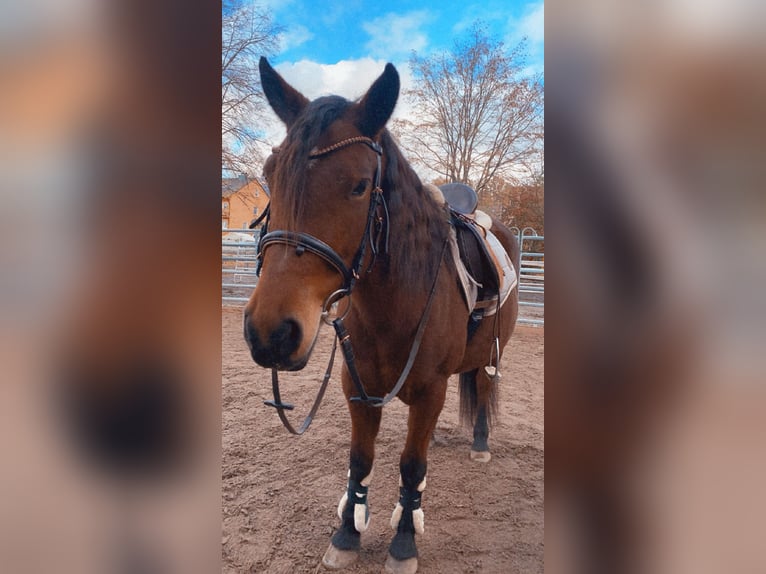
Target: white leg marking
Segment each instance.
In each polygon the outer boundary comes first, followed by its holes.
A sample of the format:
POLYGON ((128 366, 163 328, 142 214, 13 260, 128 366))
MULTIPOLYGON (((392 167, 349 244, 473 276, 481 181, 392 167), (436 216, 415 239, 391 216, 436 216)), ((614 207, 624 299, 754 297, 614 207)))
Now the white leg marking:
POLYGON ((415 532, 419 534, 424 534, 424 513, 422 508, 413 511, 413 520, 415 532))
POLYGON ((343 516, 342 516, 346 506, 347 502, 347 492, 345 492, 340 500, 337 510, 338 517, 342 520, 343 516))
MULTIPOLYGON (((413 523, 417 534, 424 534, 424 513, 422 508, 413 511, 413 523)), ((391 526, 393 530, 397 530, 403 511, 403 507, 398 501, 391 516, 391 526)), ((417 485, 417 491, 422 493, 426 487, 426 477, 417 485)), ((400 486, 403 484, 400 476, 400 486)))
POLYGON ((367 511, 367 506, 364 504, 356 504, 354 507, 354 525, 356 530, 361 533, 367 530, 369 526, 370 518, 369 514, 367 511))
MULTIPOLYGON (((361 533, 367 530, 369 526, 370 520, 367 504, 359 503, 355 500, 350 501, 354 508, 354 525, 356 530, 361 533)), ((337 510, 338 517, 343 521, 343 513, 348 503, 348 488, 340 500, 337 510)), ((361 486, 368 487, 371 483, 373 472, 371 471, 360 483, 361 486)), ((355 492, 356 498, 363 498, 365 495, 355 492)), ((350 481, 350 468, 347 475, 350 481)))
POLYGON ((391 521, 391 526, 393 530, 397 530, 399 522, 402 516, 403 508, 398 501, 392 514, 391 521))

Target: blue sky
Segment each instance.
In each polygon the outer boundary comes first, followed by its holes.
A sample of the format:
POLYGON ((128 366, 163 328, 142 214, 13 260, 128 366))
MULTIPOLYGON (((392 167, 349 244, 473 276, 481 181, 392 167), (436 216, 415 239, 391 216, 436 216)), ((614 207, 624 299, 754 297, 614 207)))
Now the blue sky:
POLYGON ((537 71, 542 71, 543 5, 542 1, 494 0, 455 2, 390 0, 374 2, 370 0, 343 0, 331 2, 312 0, 260 0, 271 9, 278 24, 287 27, 282 39, 282 52, 275 57, 275 63, 308 60, 323 64, 334 64, 340 61, 368 58, 405 62, 414 48, 421 55, 450 48, 454 39, 479 19, 487 25, 491 34, 513 46, 525 35, 530 39, 530 62, 537 71))
MULTIPOLYGON (((460 2, 430 0, 418 2, 402 0, 336 0, 331 2, 315 0, 253 0, 258 4, 270 8, 276 23, 286 29, 280 39, 280 49, 269 60, 287 80, 310 99, 329 94, 337 94, 352 100, 361 96, 382 71, 386 62, 391 62, 398 68, 403 90, 412 87, 413 81, 407 65, 412 49, 422 56, 446 50, 479 19, 486 26, 490 35, 512 48, 526 36, 529 57, 525 74, 543 73, 544 47, 543 0, 468 0, 460 2)), ((277 122, 264 128, 270 141, 279 142, 283 136, 282 126, 277 122)), ((414 113, 401 98, 393 116, 405 118, 414 113)))

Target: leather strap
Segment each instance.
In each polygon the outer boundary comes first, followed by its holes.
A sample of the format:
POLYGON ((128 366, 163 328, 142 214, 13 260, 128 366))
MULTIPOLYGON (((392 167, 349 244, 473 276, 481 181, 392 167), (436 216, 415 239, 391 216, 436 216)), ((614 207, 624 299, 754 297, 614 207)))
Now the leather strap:
POLYGON ((372 263, 374 263, 379 252, 387 253, 388 245, 388 211, 381 188, 382 169, 381 164, 382 148, 372 139, 362 136, 349 138, 309 154, 310 159, 319 158, 338 150, 357 143, 364 143, 376 153, 377 163, 374 179, 374 187, 371 192, 366 225, 356 252, 349 267, 331 246, 308 233, 279 230, 268 232, 268 227, 270 220, 270 203, 261 215, 250 224, 252 229, 265 218, 265 222, 261 229, 258 246, 256 274, 260 275, 265 249, 269 244, 280 243, 294 246, 299 254, 307 250, 321 257, 340 273, 343 278, 343 288, 350 294, 359 275, 368 240, 371 244, 373 253, 372 263), (381 203, 386 220, 384 222, 382 215, 375 216, 381 203), (382 252, 379 247, 381 233, 385 239, 382 252))
POLYGON ((266 207, 259 216, 251 221, 249 225, 249 229, 253 229, 257 227, 261 222, 269 216, 270 210, 270 201, 266 207))
MULTIPOLYGON (((259 273, 263 253, 269 244, 280 243, 295 247, 298 254, 308 251, 320 257, 344 277, 344 288, 350 296, 360 271, 368 241, 373 253, 372 264, 379 252, 388 253, 388 211, 380 185, 382 173, 381 164, 382 148, 371 139, 361 136, 341 141, 331 146, 313 152, 309 157, 315 159, 355 143, 364 143, 377 154, 377 165, 365 229, 360 244, 349 268, 338 254, 328 244, 306 233, 279 230, 267 232, 270 211, 269 206, 259 218, 252 223, 253 227, 266 217, 266 222, 262 228, 259 243, 259 273), (384 214, 375 217, 381 204, 384 214), (383 249, 380 248, 381 235, 383 239, 383 249)), ((445 253, 449 240, 449 234, 443 244, 432 286, 415 335, 406 364, 392 390, 383 397, 370 397, 366 392, 357 369, 349 335, 344 326, 342 316, 333 321, 336 334, 328 366, 318 393, 310 412, 297 430, 291 425, 284 411, 294 409, 293 405, 282 402, 279 390, 278 371, 272 368, 272 388, 274 399, 263 404, 276 408, 281 421, 291 434, 302 435, 310 425, 323 399, 331 373, 338 341, 340 341, 344 359, 359 396, 351 397, 350 401, 363 403, 377 407, 383 407, 397 396, 412 369, 420 347, 432 306, 445 253)))
POLYGON ((265 405, 276 408, 279 418, 287 430, 293 435, 301 435, 309 428, 324 396, 331 374, 338 341, 340 341, 343 354, 350 375, 359 393, 358 397, 351 397, 350 402, 360 402, 376 407, 383 407, 396 397, 407 379, 416 359, 433 303, 445 252, 449 241, 448 236, 443 245, 434 279, 425 308, 421 317, 411 349, 405 366, 392 390, 383 397, 372 397, 367 394, 356 367, 350 336, 344 326, 342 318, 338 318, 333 322, 336 332, 329 362, 316 398, 310 411, 297 430, 292 425, 284 411, 294 409, 294 405, 282 402, 279 389, 278 373, 277 369, 272 369, 272 388, 274 399, 269 401, 264 401, 265 405))
POLYGON ((278 371, 272 368, 272 388, 274 400, 264 401, 264 404, 276 408, 279 417, 285 427, 291 434, 298 435, 302 435, 309 427, 313 421, 313 419, 320 406, 330 378, 337 346, 337 340, 335 337, 328 366, 316 398, 309 412, 297 430, 293 427, 284 411, 294 409, 294 405, 282 402, 279 390, 278 371))
POLYGON ((342 317, 332 322, 336 330, 337 336, 341 343, 341 348, 350 375, 357 389, 359 396, 349 398, 351 402, 360 402, 377 407, 383 407, 396 397, 408 377, 417 356, 423 337, 432 306, 445 253, 449 240, 449 236, 447 236, 441 250, 439 261, 427 302, 420 319, 407 361, 392 390, 383 397, 372 397, 367 394, 355 364, 355 359, 349 336, 343 324, 342 317))
POLYGON ((323 259, 332 267, 337 270, 346 281, 349 276, 351 276, 351 272, 343 260, 329 245, 313 236, 306 233, 278 230, 267 233, 261 240, 260 245, 260 251, 263 252, 268 245, 276 243, 284 244, 295 247, 298 254, 308 251, 318 256, 323 259))

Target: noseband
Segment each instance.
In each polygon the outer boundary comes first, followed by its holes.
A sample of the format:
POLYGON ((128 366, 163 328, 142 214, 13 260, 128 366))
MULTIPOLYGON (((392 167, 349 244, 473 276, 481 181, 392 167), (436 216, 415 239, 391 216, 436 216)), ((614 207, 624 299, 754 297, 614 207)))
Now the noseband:
MULTIPOLYGON (((259 217, 250 224, 251 229, 264 220, 259 239, 256 274, 260 275, 265 250, 269 245, 278 244, 294 247, 299 256, 307 251, 319 257, 340 274, 343 280, 342 286, 327 297, 322 308, 322 318, 324 322, 333 326, 336 332, 328 366, 316 398, 309 413, 297 430, 290 423, 284 411, 294 409, 293 405, 282 402, 279 391, 278 371, 272 367, 272 388, 275 400, 265 401, 266 405, 276 408, 281 421, 291 434, 302 434, 309 427, 320 405, 330 377, 338 341, 340 342, 346 366, 359 395, 349 398, 353 402, 358 402, 375 407, 382 407, 395 398, 407 378, 416 358, 430 312, 437 286, 441 262, 437 268, 427 302, 417 328, 415 337, 406 364, 392 390, 382 398, 367 395, 357 369, 349 335, 342 321, 352 306, 349 302, 343 315, 332 319, 328 318, 330 307, 345 297, 350 297, 360 274, 368 242, 372 253, 372 259, 366 272, 371 271, 378 255, 388 253, 388 211, 381 187, 381 169, 382 147, 372 139, 357 135, 311 153, 308 159, 317 159, 354 144, 365 144, 377 154, 377 164, 365 229, 350 266, 346 265, 342 257, 328 244, 307 233, 281 230, 268 231, 270 216, 270 203, 259 217)), ((448 236, 443 243, 439 262, 443 259, 448 243, 448 236)))

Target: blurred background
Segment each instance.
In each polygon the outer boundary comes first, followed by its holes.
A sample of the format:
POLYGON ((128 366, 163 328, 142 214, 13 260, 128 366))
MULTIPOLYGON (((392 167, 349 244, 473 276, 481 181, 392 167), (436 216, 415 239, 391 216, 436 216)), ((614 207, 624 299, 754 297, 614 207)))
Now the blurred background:
MULTIPOLYGON (((201 7, 179 2, 144 3, 34 0, 0 5, 0 446, 0 572, 216 572, 220 557, 220 274, 218 180, 221 174, 220 5, 201 7)), ((548 277, 546 409, 546 570, 553 572, 766 572, 765 530, 766 430, 764 331, 766 312, 765 77, 762 3, 670 0, 636 3, 575 0, 547 5, 546 121, 549 186, 546 207, 548 277)))
POLYGON ((151 3, 35 0, 0 4, 0 366, 0 453, 0 572, 148 573, 217 571, 220 553, 220 370, 219 203, 220 145, 219 78, 220 10, 214 5, 205 8, 180 2, 151 3))
POLYGON ((766 523, 764 438, 766 434, 764 336, 766 312, 766 215, 765 174, 766 78, 763 3, 671 0, 639 3, 581 1, 548 3, 546 17, 546 148, 549 180, 546 210, 549 282, 546 325, 546 572, 766 572, 766 551, 760 542, 766 523))

